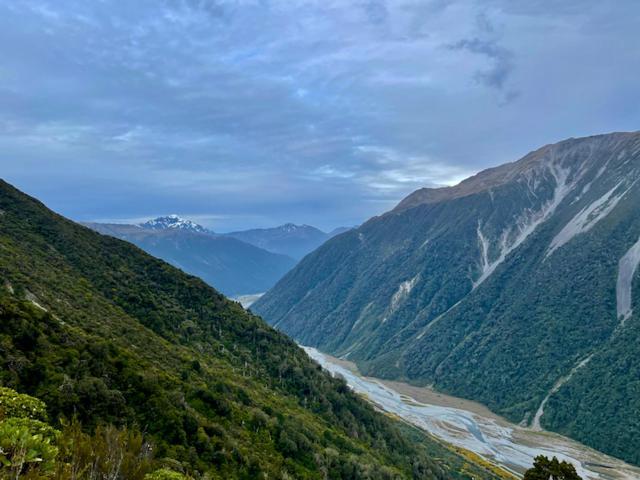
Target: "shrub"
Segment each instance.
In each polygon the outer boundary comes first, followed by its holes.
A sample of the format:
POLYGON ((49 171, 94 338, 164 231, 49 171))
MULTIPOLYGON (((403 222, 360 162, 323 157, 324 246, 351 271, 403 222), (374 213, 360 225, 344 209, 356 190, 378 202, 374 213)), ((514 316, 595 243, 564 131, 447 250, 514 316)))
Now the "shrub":
POLYGON ((40 473, 44 474, 53 470, 58 450, 52 443, 59 433, 46 424, 37 420, 26 418, 10 418, 0 422, 0 461, 2 468, 0 474, 1 478, 21 478, 26 475, 32 478, 38 478, 40 473))
POLYGON ((46 421, 46 407, 45 403, 33 397, 24 394, 20 394, 14 390, 4 387, 0 387, 0 418, 9 418, 11 417, 37 419, 36 420, 46 421))
POLYGON ((176 472, 165 468, 157 470, 144 476, 144 480, 187 480, 187 477, 181 473, 176 472))

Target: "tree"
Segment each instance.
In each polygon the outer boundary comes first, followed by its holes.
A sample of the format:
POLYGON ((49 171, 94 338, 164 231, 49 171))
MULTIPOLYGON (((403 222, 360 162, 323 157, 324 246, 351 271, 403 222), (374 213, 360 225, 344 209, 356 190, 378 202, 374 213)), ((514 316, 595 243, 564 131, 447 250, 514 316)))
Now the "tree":
POLYGON ((188 480, 189 477, 187 477, 181 473, 176 472, 165 468, 157 470, 152 473, 147 474, 144 478, 144 480, 188 480))
POLYGON ((50 472, 53 468, 58 449, 53 444, 60 433, 41 420, 46 420, 46 407, 44 403, 32 397, 18 393, 12 389, 0 387, 0 478, 9 478, 16 479, 31 476, 28 478, 40 478, 39 473, 50 472))
POLYGON ((560 462, 555 456, 550 460, 545 456, 540 455, 535 458, 533 467, 525 472, 524 480, 583 480, 577 473, 574 466, 570 463, 565 461, 560 462))

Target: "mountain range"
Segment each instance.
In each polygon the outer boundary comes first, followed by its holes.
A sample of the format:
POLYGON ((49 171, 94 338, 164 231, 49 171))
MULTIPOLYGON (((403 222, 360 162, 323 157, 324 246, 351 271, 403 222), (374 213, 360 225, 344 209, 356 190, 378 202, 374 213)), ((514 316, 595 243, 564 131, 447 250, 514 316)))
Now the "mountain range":
MULTIPOLYGON (((149 478, 186 478, 170 470, 198 479, 355 479, 493 479, 497 476, 420 432, 383 415, 348 389, 344 381, 324 373, 295 343, 203 282, 123 241, 97 233, 51 212, 44 205, 0 180, 0 378, 3 399, 20 400, 10 389, 46 401, 49 423, 68 430, 71 417, 85 429, 64 437, 75 463, 82 457, 91 464, 93 447, 115 454, 112 459, 94 459, 108 465, 114 479, 121 462, 153 463, 165 472, 148 478, 141 469, 130 480, 149 478), (136 458, 116 453, 122 441, 141 452, 136 458), (91 438, 105 438, 103 446, 90 446, 91 438), (140 429, 131 435, 119 428, 140 429)), ((42 432, 51 432, 45 423, 17 418, 10 425, 23 432, 32 427, 39 430, 25 434, 34 445, 43 443, 42 432)), ((47 462, 58 454, 55 442, 64 440, 52 435, 47 462)), ((28 460, 36 465, 28 478, 54 478, 39 475, 33 450, 28 460)), ((89 478, 77 471, 73 475, 55 478, 89 478)), ((3 466, 13 457, 3 449, 3 466)))
POLYGON ((306 225, 296 225, 292 223, 288 223, 277 227, 231 232, 226 235, 240 240, 271 252, 287 255, 299 260, 317 248, 330 238, 350 230, 348 227, 343 227, 337 228, 328 233, 326 233, 312 226, 306 225))
POLYGON ((273 286, 296 262, 290 257, 270 252, 234 238, 218 235, 195 223, 175 216, 156 218, 140 225, 87 223, 85 225, 100 233, 118 238, 132 243, 149 253, 170 263, 186 272, 199 277, 225 294, 232 296, 261 293, 273 286))
POLYGON ((514 162, 486 170, 452 187, 417 190, 399 203, 396 208, 330 240, 309 255, 252 306, 252 310, 301 343, 355 361, 365 374, 432 386, 441 391, 479 401, 512 420, 535 428, 555 431, 633 463, 640 464, 640 309, 637 305, 640 294, 640 132, 608 134, 568 140, 543 147, 514 162))
POLYGON ((161 231, 168 230, 176 230, 185 231, 193 233, 214 234, 212 231, 190 220, 184 219, 174 214, 166 216, 160 217, 146 221, 140 225, 141 228, 149 230, 157 230, 161 231))
POLYGON ((227 295, 239 298, 254 298, 269 289, 305 255, 319 246, 331 237, 349 230, 349 228, 338 228, 327 234, 312 226, 288 224, 273 228, 239 231, 226 234, 219 234, 199 224, 173 214, 155 218, 140 224, 101 223, 91 222, 83 224, 102 234, 112 236, 132 243, 149 253, 168 262, 190 274, 197 276, 227 295))

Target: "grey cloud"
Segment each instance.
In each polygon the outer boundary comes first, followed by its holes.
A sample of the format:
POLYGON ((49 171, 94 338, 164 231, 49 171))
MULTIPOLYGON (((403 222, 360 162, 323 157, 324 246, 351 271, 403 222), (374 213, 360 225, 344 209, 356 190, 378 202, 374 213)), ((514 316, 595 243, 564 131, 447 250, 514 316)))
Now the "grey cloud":
POLYGON ((636 81, 640 52, 625 47, 638 36, 630 19, 638 11, 637 2, 623 1, 608 9, 591 0, 590 8, 579 10, 577 2, 527 2, 500 0, 360 0, 266 0, 262 1, 166 0, 160 1, 0 0, 0 165, 3 176, 75 219, 136 218, 170 211, 198 216, 219 230, 294 221, 327 227, 356 223, 387 208, 417 187, 453 182, 484 167, 508 161, 543 143, 574 135, 637 128, 640 115, 633 107, 640 99, 636 81))
POLYGON ((368 0, 363 6, 371 22, 375 24, 381 24, 385 23, 389 19, 389 14, 385 2, 381 0, 368 0))
POLYGON ((466 50, 473 53, 483 55, 492 60, 493 64, 490 68, 479 72, 476 75, 479 81, 488 86, 502 90, 505 86, 507 80, 513 69, 513 54, 493 41, 486 41, 476 38, 462 40, 450 46, 451 50, 466 50))

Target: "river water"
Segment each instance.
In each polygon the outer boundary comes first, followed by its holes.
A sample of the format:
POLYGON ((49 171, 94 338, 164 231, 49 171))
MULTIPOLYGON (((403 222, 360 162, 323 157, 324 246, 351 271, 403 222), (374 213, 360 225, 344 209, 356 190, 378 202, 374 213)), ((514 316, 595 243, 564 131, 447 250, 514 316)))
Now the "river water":
MULTIPOLYGON (((640 479, 640 469, 589 448, 577 442, 553 433, 536 431, 513 424, 488 412, 484 413, 438 404, 423 403, 400 391, 416 391, 415 387, 400 388, 404 385, 396 382, 391 385, 373 378, 363 377, 340 361, 309 347, 303 347, 309 356, 334 375, 341 375, 353 390, 367 398, 382 410, 394 414, 450 444, 467 449, 519 476, 532 465, 534 457, 538 455, 555 456, 562 460, 570 461, 584 480, 621 480, 640 479)), ((465 401, 451 402, 457 406, 465 401)))

